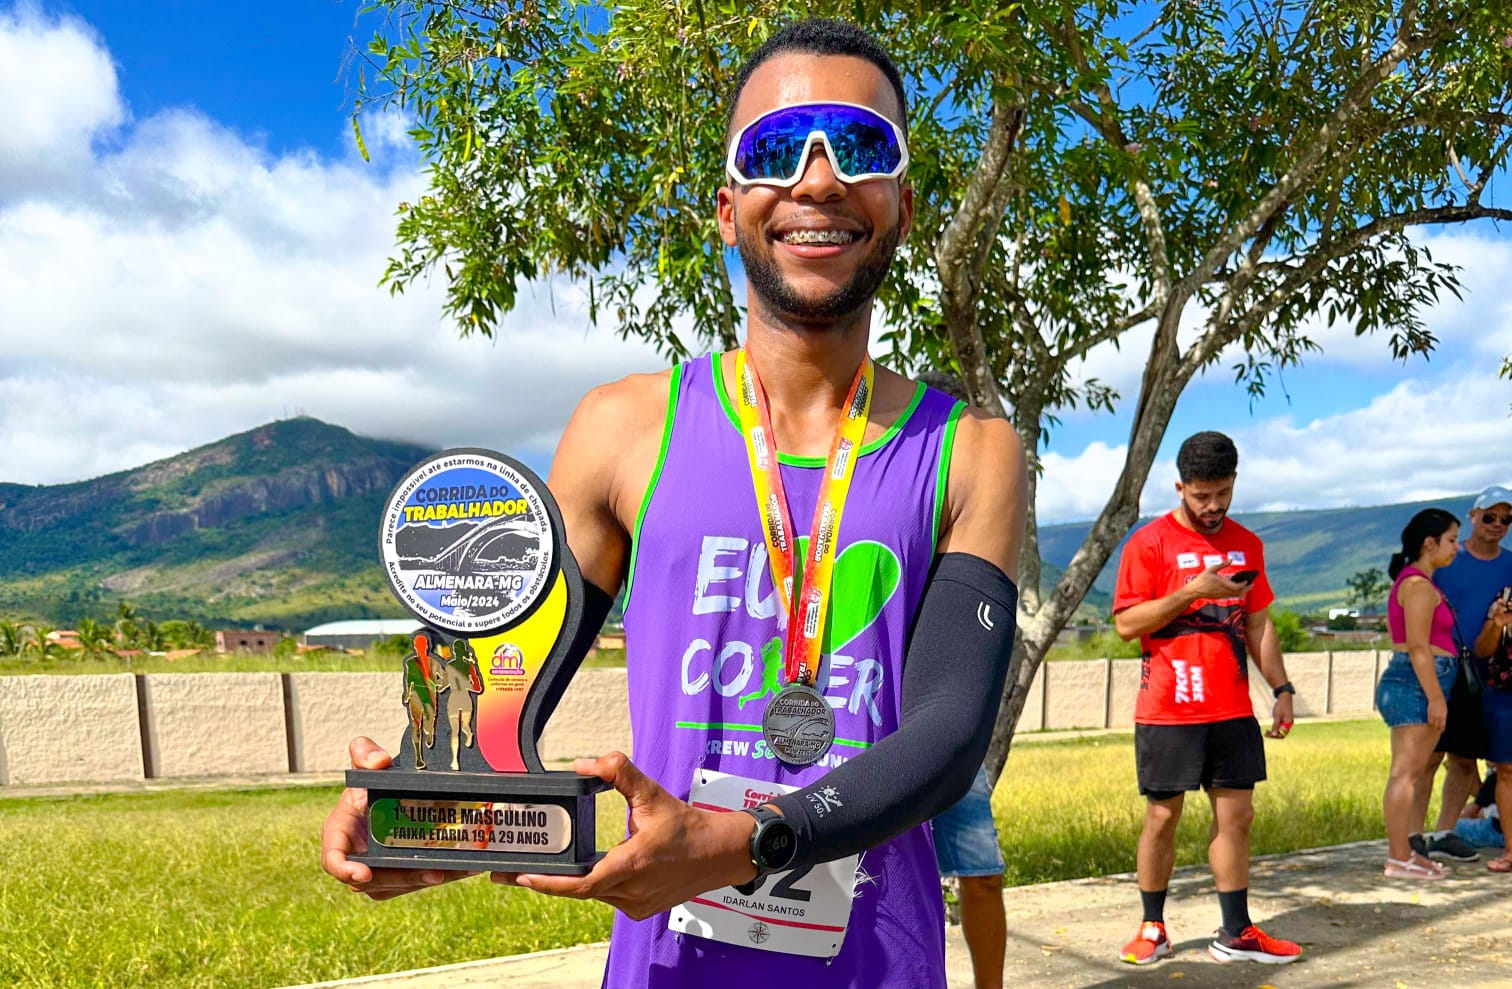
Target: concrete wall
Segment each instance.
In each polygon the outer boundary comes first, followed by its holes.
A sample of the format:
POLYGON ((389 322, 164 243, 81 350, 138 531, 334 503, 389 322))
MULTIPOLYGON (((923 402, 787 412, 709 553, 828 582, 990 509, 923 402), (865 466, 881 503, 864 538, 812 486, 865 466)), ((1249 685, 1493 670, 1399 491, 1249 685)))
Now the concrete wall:
POLYGON ((538 751, 544 761, 601 755, 614 750, 632 753, 628 709, 628 681, 625 669, 606 668, 580 671, 570 683, 538 742, 538 751))
MULTIPOLYGON (((390 749, 397 747, 406 724, 396 673, 212 674, 0 677, 0 785, 119 781, 144 778, 336 771, 348 767, 347 747, 353 735, 368 735, 390 749)), ((1043 664, 1033 681, 1017 729, 1022 732, 1050 729, 1125 727, 1131 723, 1139 686, 1140 660, 1089 660, 1043 664)), ((544 760, 631 750, 626 674, 623 669, 590 669, 576 675, 539 743, 544 760)), ((1366 717, 1373 711, 1373 690, 1387 654, 1356 651, 1288 655, 1285 662, 1297 692, 1298 715, 1366 717)), ((1250 684, 1257 715, 1267 718, 1272 704, 1271 690, 1254 670, 1250 684)))
POLYGON ((289 764, 281 681, 279 674, 226 673, 145 675, 147 760, 157 777, 187 777, 232 774, 266 774, 288 772, 289 764))
POLYGON ((1388 651, 1332 652, 1331 684, 1329 714, 1345 716, 1362 716, 1374 712, 1374 686, 1389 657, 1388 651))
POLYGON ((349 746, 351 739, 360 735, 369 736, 391 752, 397 751, 407 724, 406 712, 400 702, 402 684, 397 673, 299 673, 286 675, 289 707, 290 749, 294 772, 315 772, 344 770, 350 767, 349 746))
POLYGON ((142 778, 143 768, 134 678, 129 674, 102 676, 28 676, 0 677, 0 784, 19 785, 74 781, 107 782, 142 778))
POLYGON ((1044 688, 1047 692, 1045 700, 1045 728, 1052 730, 1082 728, 1103 728, 1107 726, 1106 704, 1108 695, 1110 667, 1108 660, 1092 660, 1088 661, 1046 663, 1041 672, 1046 676, 1044 688))
POLYGON ((1112 661, 1112 678, 1111 699, 1109 707, 1110 721, 1108 727, 1121 728, 1131 727, 1140 685, 1142 661, 1138 659, 1120 659, 1112 661))

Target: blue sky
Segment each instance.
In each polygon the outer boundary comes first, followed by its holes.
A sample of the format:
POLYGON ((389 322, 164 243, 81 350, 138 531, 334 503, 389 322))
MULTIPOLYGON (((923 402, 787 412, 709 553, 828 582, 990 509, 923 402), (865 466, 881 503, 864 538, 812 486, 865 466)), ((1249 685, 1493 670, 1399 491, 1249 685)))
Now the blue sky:
MULTIPOLYGON (((439 284, 393 298, 376 284, 393 241, 393 206, 424 188, 400 120, 372 120, 366 130, 372 162, 359 160, 351 140, 351 44, 365 45, 375 22, 353 1, 309 0, 296 6, 88 2, 15 6, 0 4, 0 300, 0 481, 68 482, 142 464, 285 415, 305 412, 363 433, 442 445, 489 444, 544 466, 572 404, 594 383, 661 364, 647 349, 588 326, 582 292, 570 284, 542 286, 526 296, 495 342, 459 339, 441 317, 439 284), (438 378, 461 383, 452 395, 426 388, 438 378)), ((1371 504, 1437 496, 1512 481, 1505 451, 1512 386, 1495 377, 1500 355, 1512 352, 1512 238, 1486 224, 1420 235, 1441 258, 1465 264, 1466 302, 1447 301, 1428 316, 1442 343, 1431 361, 1391 362, 1384 339, 1355 340, 1346 326, 1319 332, 1326 349, 1252 406, 1224 360, 1184 394, 1144 498, 1148 510, 1169 505, 1173 450, 1183 436, 1204 427, 1231 431, 1241 447, 1240 509, 1371 504)), ((1128 417, 1071 412, 1051 435, 1040 507, 1044 521, 1086 518, 1100 507, 1120 464, 1128 417)), ((1134 333, 1121 351, 1094 353, 1086 370, 1135 397, 1148 338, 1134 333)))

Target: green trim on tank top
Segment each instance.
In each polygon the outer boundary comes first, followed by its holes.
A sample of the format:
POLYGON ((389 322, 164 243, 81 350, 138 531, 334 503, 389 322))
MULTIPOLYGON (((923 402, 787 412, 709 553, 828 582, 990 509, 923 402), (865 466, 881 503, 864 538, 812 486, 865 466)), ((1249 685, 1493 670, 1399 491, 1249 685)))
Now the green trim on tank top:
POLYGON ((931 550, 931 559, 937 553, 940 534, 940 526, 947 487, 949 469, 953 453, 953 446, 958 422, 966 407, 964 402, 957 401, 949 413, 941 443, 935 495, 931 550))
POLYGON ((670 444, 679 398, 683 367, 680 363, 672 368, 669 393, 658 457, 636 518, 626 579, 624 609, 629 610, 642 525, 664 467, 670 444))
MULTIPOLYGON (((883 447, 902 429, 917 408, 927 390, 923 382, 918 382, 908 405, 893 424, 878 438, 862 445, 860 456, 869 454, 883 447)), ((738 415, 730 401, 723 378, 720 354, 710 354, 711 371, 719 401, 727 417, 738 433, 741 429, 738 415)), ((778 462, 783 465, 810 468, 824 468, 828 458, 792 455, 778 452, 778 462)))

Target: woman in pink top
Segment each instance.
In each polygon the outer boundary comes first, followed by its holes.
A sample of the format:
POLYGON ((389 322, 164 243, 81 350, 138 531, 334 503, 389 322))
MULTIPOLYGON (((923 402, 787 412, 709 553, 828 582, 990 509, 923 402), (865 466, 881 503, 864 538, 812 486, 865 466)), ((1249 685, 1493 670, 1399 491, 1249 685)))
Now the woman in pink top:
POLYGON ((1452 611, 1431 579, 1434 571, 1452 561, 1458 550, 1458 520, 1449 512, 1431 507, 1416 514, 1402 532, 1402 550, 1392 555, 1388 571, 1395 581, 1388 600, 1387 614, 1393 654, 1376 689, 1376 705, 1391 732, 1391 765, 1382 805, 1389 846, 1384 875, 1404 879, 1439 879, 1444 875, 1443 867, 1411 848, 1409 837, 1423 825, 1429 796, 1428 762, 1446 721, 1448 696, 1458 669, 1452 611))

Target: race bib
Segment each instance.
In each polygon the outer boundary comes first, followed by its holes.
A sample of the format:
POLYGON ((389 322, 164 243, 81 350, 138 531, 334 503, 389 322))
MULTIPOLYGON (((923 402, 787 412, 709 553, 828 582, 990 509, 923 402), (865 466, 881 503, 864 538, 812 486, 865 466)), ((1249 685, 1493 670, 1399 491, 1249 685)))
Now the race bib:
MULTIPOLYGON (((674 932, 770 951, 822 958, 832 957, 840 951, 848 926, 860 855, 854 855, 820 865, 773 873, 749 897, 729 886, 705 892, 671 910, 668 925, 674 932)), ((700 769, 694 775, 689 803, 704 810, 731 811, 760 805, 798 788, 700 769)))

